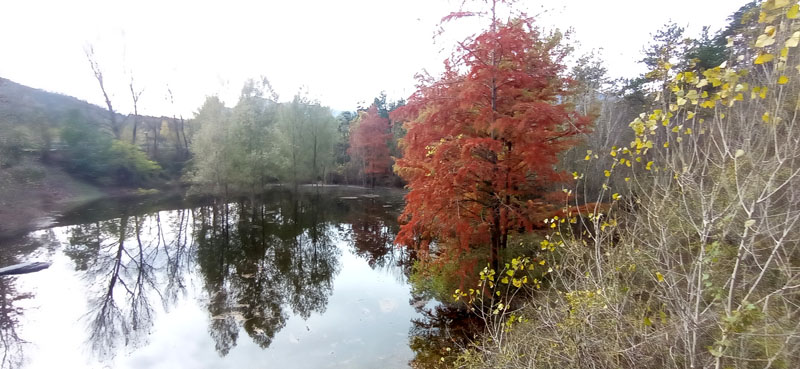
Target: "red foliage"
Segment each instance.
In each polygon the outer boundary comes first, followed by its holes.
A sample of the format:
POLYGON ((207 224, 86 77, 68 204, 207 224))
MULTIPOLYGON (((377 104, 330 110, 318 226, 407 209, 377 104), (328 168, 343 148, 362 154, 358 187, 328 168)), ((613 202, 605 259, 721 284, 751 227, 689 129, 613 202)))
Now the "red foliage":
POLYGON ((389 173, 392 162, 388 144, 391 137, 389 119, 380 116, 374 103, 366 112, 361 112, 359 120, 357 124, 351 133, 350 138, 350 147, 347 152, 352 158, 362 163, 363 167, 363 172, 366 177, 371 177, 374 183, 375 178, 389 173))
POLYGON ((445 71, 440 80, 421 84, 406 105, 393 112, 392 120, 403 121, 407 133, 401 144, 404 149, 404 157, 396 162, 395 171, 407 181, 409 190, 397 243, 418 248, 424 256, 432 240, 436 242, 440 251, 451 252, 454 257, 476 245, 489 243, 492 247, 492 259, 498 261, 498 252, 506 246, 508 233, 521 228, 532 229, 542 210, 540 205, 552 183, 563 180, 565 176, 555 168, 558 153, 573 145, 577 134, 585 130, 588 120, 561 103, 568 81, 558 76, 563 69, 554 44, 541 39, 529 22, 519 21, 508 24, 495 24, 491 29, 462 44, 450 61, 445 62, 445 71))

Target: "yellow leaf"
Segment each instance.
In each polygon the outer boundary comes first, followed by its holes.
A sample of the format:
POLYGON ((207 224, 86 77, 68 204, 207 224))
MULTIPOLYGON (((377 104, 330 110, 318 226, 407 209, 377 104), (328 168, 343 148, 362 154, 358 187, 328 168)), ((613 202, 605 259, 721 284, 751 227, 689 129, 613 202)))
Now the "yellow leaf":
POLYGON ((775 41, 774 36, 771 36, 766 34, 762 34, 758 36, 758 37, 755 44, 756 47, 764 47, 769 46, 775 43, 775 41))
POLYGON ((605 170, 604 173, 606 177, 610 177, 611 174, 609 170, 605 170))
POLYGON ((677 100, 678 107, 679 106, 685 105, 684 104, 688 101, 684 98, 679 97, 677 100))
POLYGON ((745 150, 739 149, 735 152, 735 158, 738 158, 744 155, 744 151, 745 150))
POLYGON ((789 80, 787 76, 781 75, 778 80, 778 84, 782 84, 781 85, 788 83, 789 80))
POLYGON ((665 142, 663 145, 664 148, 668 148, 669 146, 669 142, 665 142))
POLYGON ((695 86, 698 88, 701 88, 709 84, 707 79, 701 79, 699 83, 695 86))
POLYGON ((651 170, 651 168, 654 162, 652 161, 648 161, 650 162, 647 162, 646 166, 646 170, 651 170))
POLYGON ((761 99, 765 99, 767 95, 768 89, 768 87, 764 86, 764 88, 763 86, 759 95, 761 99))
POLYGON ((795 19, 798 17, 798 13, 800 10, 800 5, 796 4, 795 4, 788 10, 786 15, 788 19, 795 19))
POLYGON ((762 120, 766 123, 768 123, 770 120, 770 114, 769 112, 765 112, 762 116, 762 120))
POLYGON ((764 4, 764 8, 772 10, 772 9, 776 9, 784 7, 789 5, 789 0, 769 0, 764 4))
POLYGON ((774 59, 774 55, 768 53, 764 53, 764 54, 759 55, 754 62, 754 64, 758 64, 757 65, 766 63, 767 62, 771 61, 774 59))
POLYGON ((664 281, 664 277, 660 272, 656 272, 656 277, 658 281, 658 282, 662 282, 664 281))
POLYGON ((630 180, 630 178, 629 177, 625 177, 624 181, 625 180, 627 182, 631 181, 630 180))
POLYGON ((614 193, 612 196, 613 200, 619 200, 621 196, 618 193, 614 193))
POLYGON ((712 100, 708 100, 706 101, 700 105, 701 107, 708 108, 714 108, 716 104, 716 102, 712 100))
POLYGON ((695 115, 697 113, 690 111, 687 114, 687 115, 686 119, 688 120, 692 119, 695 115))

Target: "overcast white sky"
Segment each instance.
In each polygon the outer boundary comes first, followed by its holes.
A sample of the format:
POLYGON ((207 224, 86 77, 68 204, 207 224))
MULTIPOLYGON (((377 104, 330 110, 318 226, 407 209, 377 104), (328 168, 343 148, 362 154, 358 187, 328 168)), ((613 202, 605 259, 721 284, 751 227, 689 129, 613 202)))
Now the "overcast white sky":
MULTIPOLYGON (((98 104, 104 103, 83 51, 85 45, 93 44, 116 109, 124 114, 133 110, 127 84, 133 74, 137 85, 146 88, 140 100, 140 113, 155 115, 192 114, 208 95, 218 94, 230 105, 234 105, 244 79, 263 75, 269 78, 283 100, 289 100, 300 87, 306 87, 312 97, 337 110, 353 110, 359 102, 369 101, 384 89, 392 99, 409 96, 414 90, 414 74, 425 68, 436 73, 450 48, 443 39, 434 46, 432 37, 437 21, 460 4, 462 0, 325 0, 262 1, 140 0, 0 0, 0 76, 30 86, 69 95, 98 104), (174 108, 166 100, 168 85, 176 97, 174 108)), ((643 70, 636 63, 650 35, 670 19, 688 28, 689 35, 696 35, 704 24, 716 29, 726 24, 726 18, 749 0, 672 0, 668 2, 645 0, 520 0, 533 15, 544 9, 548 10, 538 18, 542 27, 574 28, 573 39, 581 42, 580 50, 602 49, 611 77, 632 77, 643 70)))

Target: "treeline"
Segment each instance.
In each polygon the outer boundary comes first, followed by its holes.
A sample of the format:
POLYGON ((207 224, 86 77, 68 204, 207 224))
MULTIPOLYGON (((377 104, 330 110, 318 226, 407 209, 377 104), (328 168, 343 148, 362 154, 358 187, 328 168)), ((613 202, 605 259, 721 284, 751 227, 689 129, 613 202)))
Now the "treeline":
MULTIPOLYGON (((376 97, 370 106, 334 114, 329 108, 300 94, 287 102, 280 102, 266 79, 246 81, 236 106, 228 107, 216 96, 210 96, 189 120, 181 116, 163 117, 142 116, 138 114, 138 99, 143 93, 130 83, 131 97, 134 102, 134 113, 126 116, 114 111, 114 102, 109 98, 105 109, 76 100, 4 81, 2 86, 10 97, 2 100, 0 111, 0 163, 5 169, 24 165, 25 157, 60 165, 75 175, 101 186, 144 187, 162 187, 166 185, 191 185, 195 191, 215 194, 256 193, 269 184, 346 184, 366 186, 401 186, 402 182, 392 171, 393 158, 401 155, 397 144, 404 131, 388 119, 389 112, 404 102, 388 102, 385 93, 376 97)), ((98 71, 97 77, 104 81, 100 91, 107 97, 106 81, 98 71)), ((94 71, 100 67, 93 62, 94 71)))
POLYGON ((403 132, 393 128, 388 118, 388 112, 400 103, 387 104, 385 95, 378 96, 368 110, 362 108, 355 112, 344 112, 335 117, 329 108, 300 94, 294 96, 291 102, 280 102, 266 79, 248 81, 243 88, 238 103, 229 109, 217 96, 208 97, 189 123, 191 130, 190 150, 192 157, 185 177, 197 190, 219 194, 242 193, 259 193, 269 184, 280 183, 300 184, 305 183, 319 184, 394 185, 400 184, 392 172, 392 155, 397 153, 397 140, 403 132))

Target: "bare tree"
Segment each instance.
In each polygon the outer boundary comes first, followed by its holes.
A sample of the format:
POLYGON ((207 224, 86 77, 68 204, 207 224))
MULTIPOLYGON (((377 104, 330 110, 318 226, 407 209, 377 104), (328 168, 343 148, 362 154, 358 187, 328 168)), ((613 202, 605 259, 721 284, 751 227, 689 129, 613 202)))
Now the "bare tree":
POLYGON ((121 126, 118 122, 109 96, 105 86, 103 73, 96 59, 95 53, 92 45, 89 45, 84 48, 84 51, 93 73, 99 85, 109 112, 110 124, 110 128, 116 139, 120 139, 121 135, 121 126))
POLYGON ((132 75, 131 76, 129 86, 133 103, 134 113, 133 129, 132 134, 132 139, 131 143, 135 145, 136 144, 137 130, 138 125, 139 121, 138 108, 138 101, 140 97, 144 90, 144 89, 138 90, 134 88, 134 79, 132 75))
MULTIPOLYGON (((185 127, 184 120, 181 114, 179 121, 173 113, 172 120, 172 126, 176 136, 176 152, 179 156, 184 158, 188 157, 189 151, 188 141, 186 137, 184 127, 185 127), (181 147, 181 142, 183 142, 183 147, 181 147)), ((174 112, 174 96, 169 85, 167 87, 168 98, 172 107, 174 112)))

